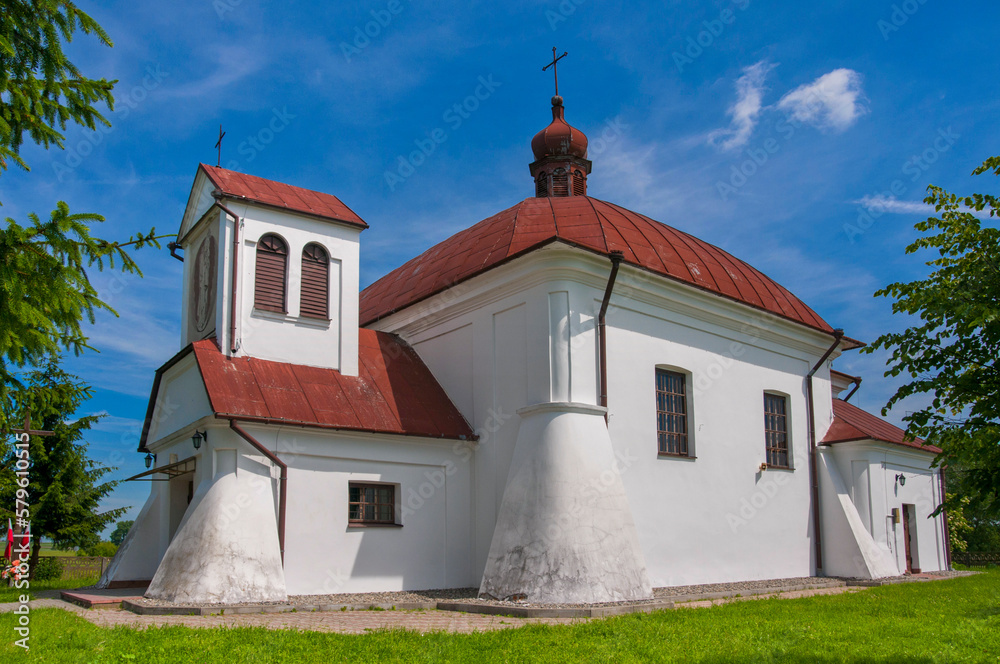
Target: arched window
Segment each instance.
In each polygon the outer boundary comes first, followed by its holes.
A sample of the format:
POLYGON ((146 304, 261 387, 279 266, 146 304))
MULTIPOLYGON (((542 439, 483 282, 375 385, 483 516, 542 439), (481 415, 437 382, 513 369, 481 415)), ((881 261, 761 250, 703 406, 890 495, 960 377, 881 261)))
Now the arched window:
POLYGON ((304 249, 302 255, 302 276, 300 310, 300 315, 305 316, 325 319, 329 319, 329 274, 330 262, 328 253, 323 247, 317 244, 309 244, 304 249))
POLYGON ((269 234, 262 236, 257 245, 256 257, 254 303, 255 308, 282 313, 286 313, 286 282, 288 251, 286 243, 276 235, 269 234))
POLYGON ((552 190, 551 195, 557 197, 569 196, 569 175, 565 169, 561 168, 557 168, 553 173, 552 180, 552 190))
POLYGON ((586 186, 584 174, 578 170, 573 170, 573 196, 582 196, 586 195, 586 186))
POLYGON ((548 174, 544 172, 540 172, 536 178, 536 197, 548 197, 548 174))

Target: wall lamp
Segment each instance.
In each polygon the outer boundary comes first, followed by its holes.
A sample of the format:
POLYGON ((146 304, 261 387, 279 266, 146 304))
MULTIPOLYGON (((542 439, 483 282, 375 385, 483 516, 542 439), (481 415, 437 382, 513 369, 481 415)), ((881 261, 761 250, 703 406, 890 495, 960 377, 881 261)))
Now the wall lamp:
POLYGON ((895 480, 899 485, 900 486, 905 486, 906 479, 904 475, 901 473, 895 476, 895 480))
POLYGON ((203 440, 207 441, 207 431, 203 432, 200 432, 196 430, 191 439, 194 447, 196 450, 200 449, 203 440))
POLYGON ((146 469, 150 469, 156 460, 156 455, 148 452, 144 460, 146 469))

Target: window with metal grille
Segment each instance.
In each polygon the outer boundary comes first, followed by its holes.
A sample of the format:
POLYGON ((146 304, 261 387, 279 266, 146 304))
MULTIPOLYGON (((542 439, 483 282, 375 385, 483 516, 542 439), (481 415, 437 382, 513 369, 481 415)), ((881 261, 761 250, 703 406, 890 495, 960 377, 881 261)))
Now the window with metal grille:
POLYGON ((560 168, 553 173, 552 180, 552 196, 559 197, 564 197, 569 195, 569 175, 565 170, 560 168))
POLYGON ((548 173, 541 172, 536 179, 536 197, 548 197, 548 173))
POLYGON ((769 466, 783 468, 789 468, 787 421, 787 400, 785 396, 764 393, 764 412, 766 451, 766 461, 769 466))
POLYGON ((686 384, 686 374, 660 369, 656 369, 657 424, 659 453, 664 455, 689 456, 686 384))
POLYGON ((349 523, 370 524, 395 524, 395 487, 391 485, 349 483, 349 523))
POLYGON ((257 244, 255 274, 254 307, 258 309, 282 313, 286 313, 286 267, 288 255, 288 251, 286 243, 276 235, 269 234, 262 237, 257 244))
POLYGON ((302 276, 300 306, 300 315, 310 317, 325 319, 329 319, 329 276, 330 262, 328 253, 323 247, 317 244, 309 244, 304 248, 302 256, 302 276))
POLYGON ((584 175, 581 171, 573 171, 573 196, 582 196, 586 195, 586 185, 584 175))

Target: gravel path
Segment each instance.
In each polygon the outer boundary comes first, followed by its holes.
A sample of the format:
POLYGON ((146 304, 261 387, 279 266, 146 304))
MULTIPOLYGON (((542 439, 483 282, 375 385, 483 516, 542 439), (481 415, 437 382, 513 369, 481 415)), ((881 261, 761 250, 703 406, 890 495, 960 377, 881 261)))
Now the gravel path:
POLYGON ((824 577, 803 577, 769 580, 655 588, 653 598, 649 600, 580 604, 546 603, 479 598, 477 588, 439 589, 396 592, 290 596, 289 603, 299 606, 330 605, 385 605, 397 603, 449 601, 494 606, 515 606, 541 608, 603 607, 629 604, 646 604, 684 596, 724 593, 749 593, 766 589, 779 592, 784 588, 827 587, 838 580, 824 577))
MULTIPOLYGON (((721 595, 751 595, 765 593, 774 593, 844 585, 844 580, 828 577, 795 577, 791 578, 709 584, 662 587, 653 589, 653 599, 628 602, 611 602, 584 604, 540 603, 483 598, 478 597, 478 588, 462 588, 317 595, 290 595, 287 602, 254 603, 253 606, 288 605, 310 609, 317 607, 389 607, 393 605, 420 604, 430 604, 438 602, 456 602, 491 606, 545 608, 602 607, 630 604, 640 605, 671 600, 695 599, 699 597, 717 597, 721 595)), ((146 606, 169 607, 178 604, 145 598, 130 600, 146 606)), ((935 572, 920 576, 943 578, 967 575, 975 572, 935 572)), ((919 580, 915 577, 899 577, 887 581, 902 581, 919 580)), ((224 606, 216 604, 205 604, 201 606, 224 606)))

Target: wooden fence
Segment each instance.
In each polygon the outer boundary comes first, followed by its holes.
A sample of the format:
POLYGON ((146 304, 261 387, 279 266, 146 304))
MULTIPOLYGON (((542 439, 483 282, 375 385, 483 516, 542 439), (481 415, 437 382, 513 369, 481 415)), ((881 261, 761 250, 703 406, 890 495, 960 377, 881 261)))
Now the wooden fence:
POLYGON ((973 568, 985 568, 991 566, 1000 566, 1000 552, 955 552, 952 556, 952 562, 973 568))
MULTIPOLYGON (((62 568, 61 579, 89 579, 95 577, 100 577, 112 559, 105 557, 73 556, 51 556, 58 561, 62 568)), ((39 558, 45 558, 49 556, 42 556, 39 558)))

